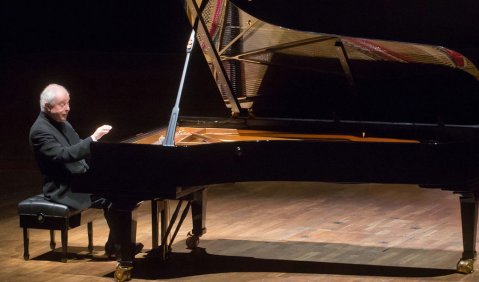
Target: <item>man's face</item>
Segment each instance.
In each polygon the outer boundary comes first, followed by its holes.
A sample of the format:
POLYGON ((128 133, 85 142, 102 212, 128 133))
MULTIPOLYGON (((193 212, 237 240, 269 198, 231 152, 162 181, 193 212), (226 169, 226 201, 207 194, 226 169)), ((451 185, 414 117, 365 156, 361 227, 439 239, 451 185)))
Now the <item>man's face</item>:
POLYGON ((49 116, 53 119, 58 122, 61 122, 65 121, 70 110, 69 103, 70 99, 69 95, 64 88, 60 88, 57 93, 56 97, 55 98, 55 102, 53 106, 48 103, 46 103, 45 108, 46 111, 49 116))

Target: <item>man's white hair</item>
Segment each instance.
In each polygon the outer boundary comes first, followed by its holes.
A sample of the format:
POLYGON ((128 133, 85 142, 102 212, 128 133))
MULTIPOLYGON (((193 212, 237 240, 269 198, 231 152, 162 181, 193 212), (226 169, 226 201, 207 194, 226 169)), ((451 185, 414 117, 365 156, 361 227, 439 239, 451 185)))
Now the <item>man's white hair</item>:
POLYGON ((53 106, 55 103, 55 98, 57 94, 59 89, 63 89, 68 93, 66 94, 70 95, 69 93, 63 86, 55 84, 49 84, 43 91, 40 96, 40 105, 41 111, 45 112, 45 103, 48 103, 53 106))

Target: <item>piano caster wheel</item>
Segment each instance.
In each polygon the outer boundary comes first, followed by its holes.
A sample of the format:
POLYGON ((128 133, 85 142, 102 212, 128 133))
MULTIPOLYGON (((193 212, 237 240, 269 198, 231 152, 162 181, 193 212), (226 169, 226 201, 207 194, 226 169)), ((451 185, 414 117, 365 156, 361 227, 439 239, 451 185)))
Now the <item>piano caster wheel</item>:
POLYGON ((23 256, 24 260, 27 261, 29 260, 29 254, 27 254, 23 256))
POLYGON ((193 235, 189 233, 188 236, 189 236, 186 240, 186 244, 189 249, 195 249, 199 244, 199 240, 200 242, 199 236, 195 235, 193 235))
POLYGON ((130 278, 131 276, 131 271, 132 267, 123 267, 119 264, 118 264, 114 274, 115 280, 117 282, 122 282, 130 278))
POLYGON ((468 274, 470 274, 474 272, 474 259, 462 259, 458 262, 457 267, 457 271, 461 273, 468 274))
POLYGON ((57 243, 51 243, 50 246, 51 250, 55 250, 56 244, 57 243))

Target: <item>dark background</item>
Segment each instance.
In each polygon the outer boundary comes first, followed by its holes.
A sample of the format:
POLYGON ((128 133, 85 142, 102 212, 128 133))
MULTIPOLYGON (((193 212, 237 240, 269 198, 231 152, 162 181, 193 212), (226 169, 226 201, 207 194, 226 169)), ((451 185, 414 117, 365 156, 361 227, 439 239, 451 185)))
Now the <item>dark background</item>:
MULTIPOLYGON (((181 0, 146 0, 50 1, 14 1, 0 0, 0 76, 1 114, 0 168, 10 168, 15 165, 32 164, 33 157, 28 146, 28 133, 39 112, 39 95, 45 86, 51 83, 63 84, 71 93, 71 111, 68 118, 81 137, 88 137, 99 125, 112 124, 113 130, 101 140, 115 142, 166 125, 175 102, 185 58, 185 47, 191 30, 181 0)), ((242 8, 273 24, 297 29, 352 36, 442 45, 460 52, 477 64, 479 63, 479 2, 475 0, 451 1, 415 0, 370 0, 366 1, 332 0, 285 1, 275 0, 233 0, 242 8)), ((180 114, 194 116, 228 116, 229 112, 225 107, 199 48, 196 45, 187 74, 180 114)))
MULTIPOLYGON (((9 167, 17 165, 31 165, 33 158, 28 145, 28 133, 39 112, 39 95, 45 86, 53 82, 65 86, 71 94, 71 110, 68 119, 82 138, 92 134, 97 127, 106 124, 113 125, 113 130, 101 140, 115 142, 150 130, 167 125, 176 97, 186 56, 185 51, 191 28, 182 5, 180 1, 101 1, 2 1, 0 5, 0 87, 2 103, 0 124, 1 128, 0 167, 9 167)), ((227 116, 227 112, 200 49, 196 46, 190 62, 180 109, 182 115, 227 116)))
POLYGON ((479 19, 479 2, 474 0, 443 1, 429 0, 361 0, 352 1, 348 0, 304 0, 298 1, 276 0, 231 0, 242 9, 257 16, 261 20, 292 29, 355 37, 406 42, 444 46, 455 50, 458 49, 477 48, 479 41, 477 34, 479 19))

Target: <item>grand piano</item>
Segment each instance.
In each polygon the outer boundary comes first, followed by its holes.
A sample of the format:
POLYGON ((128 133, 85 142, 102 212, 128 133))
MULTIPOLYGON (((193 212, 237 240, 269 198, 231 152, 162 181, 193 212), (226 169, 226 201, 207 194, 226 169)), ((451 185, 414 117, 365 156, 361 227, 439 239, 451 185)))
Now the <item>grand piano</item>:
POLYGON ((91 170, 73 179, 73 192, 100 194, 112 200, 119 207, 125 230, 121 235, 122 259, 115 272, 115 278, 121 282, 129 277, 132 267, 131 243, 136 241, 136 224, 135 211, 141 201, 152 200, 153 226, 153 245, 163 257, 167 257, 179 228, 191 207, 193 228, 186 244, 193 249, 206 230, 207 187, 212 184, 257 181, 308 181, 354 183, 392 183, 415 184, 422 188, 442 189, 459 195, 461 210, 464 252, 456 267, 459 272, 471 274, 476 256, 476 236, 479 193, 479 72, 474 63, 479 63, 478 38, 474 32, 479 26, 479 7, 477 1, 465 1, 462 6, 451 1, 441 6, 431 1, 331 1, 187 0, 180 1, 193 28, 189 41, 185 42, 186 58, 183 75, 169 125, 118 143, 91 143, 91 170), (231 117, 189 117, 180 115, 179 107, 190 56, 194 48, 204 55, 226 107, 231 110, 231 117), (168 215, 168 200, 180 200, 173 215, 168 215), (186 207, 180 215, 181 207, 186 201, 186 207), (174 232, 173 225, 179 221, 174 232))

